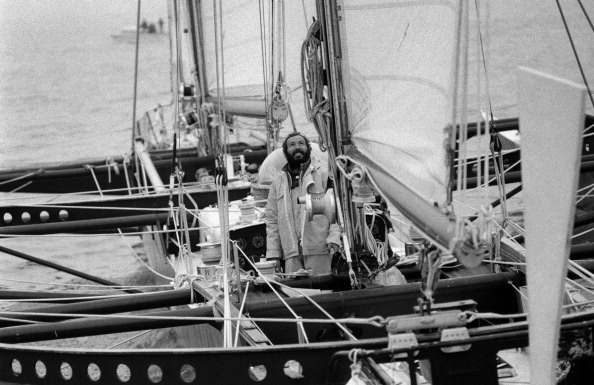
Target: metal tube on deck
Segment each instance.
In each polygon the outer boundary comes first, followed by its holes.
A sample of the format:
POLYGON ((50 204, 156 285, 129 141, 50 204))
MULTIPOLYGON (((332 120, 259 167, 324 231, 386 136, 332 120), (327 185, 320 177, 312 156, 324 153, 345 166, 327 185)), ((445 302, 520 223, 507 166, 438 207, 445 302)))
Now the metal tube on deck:
POLYGON ((26 225, 4 226, 0 227, 0 235, 24 235, 51 234, 69 232, 79 232, 142 226, 165 222, 170 214, 166 212, 161 213, 116 217, 96 219, 81 220, 66 222, 60 222, 37 224, 26 225))
MULTIPOLYGON (((73 269, 48 261, 38 258, 0 245, 0 252, 2 252, 33 262, 65 272, 88 280, 94 282, 109 286, 119 286, 118 284, 83 272, 73 269)), ((123 290, 130 293, 142 293, 142 291, 137 290, 133 289, 123 290)))
POLYGON ((135 154, 140 160, 142 164, 151 183, 156 191, 165 191, 165 186, 162 181, 151 159, 150 154, 146 150, 143 140, 137 139, 134 144, 135 148, 135 154))
POLYGON ((169 317, 176 317, 159 319, 125 318, 95 318, 71 320, 60 322, 8 327, 0 329, 0 343, 19 343, 61 339, 77 337, 117 333, 162 328, 166 328, 214 322, 216 321, 199 321, 192 319, 183 319, 189 317, 214 317, 212 307, 201 307, 194 309, 177 310, 162 312, 153 312, 140 314, 136 316, 169 317))
MULTIPOLYGON (((140 295, 125 295, 115 298, 88 300, 82 302, 70 304, 64 304, 34 308, 30 308, 19 311, 19 313, 36 313, 31 315, 19 314, 4 314, 0 320, 0 327, 19 325, 24 324, 18 320, 25 320, 41 322, 56 322, 74 318, 68 314, 109 314, 136 311, 166 307, 185 305, 191 303, 192 299, 190 289, 181 289, 177 290, 173 290, 150 293, 144 293, 140 295), (64 317, 49 316, 37 313, 47 313, 64 314, 64 317)), ((70 294, 70 296, 78 296, 75 294, 70 294)))
POLYGON ((75 294, 76 298, 73 298, 73 292, 60 292, 58 293, 45 291, 45 292, 14 290, 0 290, 0 300, 37 300, 40 302, 47 300, 51 300, 52 302, 61 304, 79 302, 88 301, 97 299, 102 294, 97 294, 79 293, 75 294))

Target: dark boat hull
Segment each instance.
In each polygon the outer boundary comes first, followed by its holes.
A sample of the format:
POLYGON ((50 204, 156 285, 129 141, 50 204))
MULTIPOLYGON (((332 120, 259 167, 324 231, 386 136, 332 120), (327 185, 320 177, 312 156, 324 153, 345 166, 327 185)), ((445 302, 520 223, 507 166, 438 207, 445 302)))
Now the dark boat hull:
MULTIPOLYGON (((417 299, 422 296, 420 283, 409 283, 411 284, 336 292, 328 294, 317 295, 314 300, 334 318, 370 318, 378 315, 384 317, 410 314, 418 303, 417 299)), ((477 302, 480 311, 504 314, 519 313, 519 304, 516 292, 511 283, 522 285, 523 276, 515 273, 502 273, 443 280, 438 282, 435 299, 437 303, 458 301, 471 299, 477 302)), ((295 318, 280 301, 260 301, 253 303, 246 303, 245 311, 255 318, 295 318)), ((262 322, 257 324, 274 343, 297 343, 297 333, 295 325, 284 323, 270 323, 262 322)), ((304 297, 287 298, 285 301, 296 314, 304 319, 326 319, 327 317, 304 297)), ((341 334, 337 326, 330 324, 321 324, 305 323, 305 329, 312 342, 321 342, 339 338, 341 334)), ((385 336, 385 329, 367 325, 363 326, 350 327, 358 338, 376 338, 385 336)))
MULTIPOLYGON (((0 191, 8 192, 13 191, 39 193, 54 193, 61 194, 77 192, 96 192, 100 189, 104 191, 109 190, 111 194, 128 194, 128 186, 136 186, 133 177, 135 170, 134 162, 123 164, 123 158, 114 158, 110 166, 106 161, 70 164, 48 168, 25 169, 6 172, 0 172, 0 191)), ((215 156, 198 157, 195 151, 186 150, 180 153, 185 182, 195 182, 196 171, 200 168, 207 168, 214 176, 215 164, 215 156)), ((171 152, 151 152, 151 157, 160 177, 166 184, 169 180, 172 167, 171 152)), ((260 146, 243 146, 236 149, 234 155, 244 154, 246 164, 256 163, 260 165, 267 155, 267 151, 260 146)))
MULTIPOLYGON (((169 213, 162 208, 168 207, 170 197, 176 207, 178 203, 178 194, 161 193, 150 195, 137 195, 103 198, 99 197, 95 200, 70 203, 39 205, 13 205, 0 207, 1 218, 0 223, 0 233, 5 235, 46 234, 61 232, 71 232, 90 231, 150 225, 158 223, 164 223, 169 213)), ((186 205, 189 209, 201 209, 217 203, 217 194, 214 189, 206 189, 190 190, 189 194, 194 202, 185 201, 186 205)), ((251 189, 248 185, 229 189, 229 201, 240 200, 249 194, 251 189)))
MULTIPOLYGON (((259 384, 294 384, 296 380, 288 377, 283 370, 290 360, 301 363, 303 378, 296 382, 303 384, 344 384, 350 379, 348 352, 352 349, 362 349, 359 358, 372 358, 376 362, 407 361, 411 364, 418 359, 429 359, 434 367, 433 384, 475 384, 478 377, 482 384, 497 384, 497 371, 493 365, 496 352, 501 349, 520 348, 528 345, 528 334, 526 322, 490 326, 469 327, 470 339, 463 341, 471 346, 469 350, 456 353, 444 353, 441 348, 459 345, 459 341, 442 342, 434 332, 418 335, 418 346, 388 349, 387 331, 382 327, 369 326, 374 332, 355 341, 333 341, 286 345, 281 342, 285 337, 278 335, 290 332, 278 330, 270 336, 275 345, 263 347, 163 349, 137 350, 69 350, 0 344, 0 382, 24 384, 57 384, 66 383, 89 384, 109 384, 124 381, 130 384, 166 383, 171 384, 199 383, 204 384, 245 384, 254 382, 249 372, 265 373, 259 384), (42 362, 45 369, 42 379, 36 371, 42 362), (393 353, 404 353, 396 359, 393 353)), ((418 285, 410 284, 399 287, 330 294, 315 298, 326 310, 339 316, 363 317, 380 314, 393 315, 410 313, 410 308, 418 294, 418 285)), ((445 280, 440 289, 440 300, 459 300, 473 297, 478 299, 480 311, 517 311, 517 302, 507 281, 518 279, 514 274, 502 274, 496 277, 445 280), (499 297, 494 303, 482 307, 481 302, 499 297)), ((565 319, 562 328, 562 337, 580 330, 591 330, 594 319, 591 313, 583 315, 577 314, 565 319)), ((278 316, 283 305, 276 301, 249 306, 251 317, 278 316)), ((299 315, 320 317, 303 298, 287 299, 299 315)), ((272 325, 274 329, 283 325, 277 322, 272 325)), ((262 329, 268 329, 263 322, 259 322, 262 329)), ((291 335, 297 335, 293 324, 291 335)))

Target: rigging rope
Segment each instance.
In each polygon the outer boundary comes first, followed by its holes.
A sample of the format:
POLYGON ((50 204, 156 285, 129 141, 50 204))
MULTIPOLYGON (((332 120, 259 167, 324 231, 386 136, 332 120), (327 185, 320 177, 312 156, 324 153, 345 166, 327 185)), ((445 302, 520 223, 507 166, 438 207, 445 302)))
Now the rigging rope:
MULTIPOLYGON (((294 291, 298 293, 309 301, 313 305, 317 308, 325 315, 330 319, 335 320, 335 318, 327 312, 327 311, 308 295, 302 291, 285 285, 280 282, 273 281, 271 282, 285 289, 294 291)), ((336 324, 351 340, 356 340, 356 339, 349 329, 348 329, 343 325, 336 320, 336 324)))
POLYGON ((118 231, 122 238, 126 244, 126 245, 130 250, 136 259, 140 262, 149 270, 156 275, 169 280, 173 280, 174 278, 163 275, 158 272, 152 268, 146 263, 140 257, 133 248, 126 240, 126 239, 121 230, 118 227, 118 231))
MULTIPOLYGON (((266 69, 271 67, 269 64, 268 44, 267 37, 269 34, 267 30, 265 6, 264 2, 260 0, 259 5, 260 31, 262 63, 263 81, 265 105, 269 107, 271 97, 272 87, 270 79, 270 75, 266 69)), ((267 135, 269 135, 268 125, 271 123, 268 108, 266 114, 267 114, 266 129, 267 135)), ((267 147, 270 147, 270 140, 266 140, 267 147)), ((266 148, 270 153, 273 149, 271 148, 266 148)))
POLYGON ((322 41, 317 37, 321 32, 321 25, 317 20, 309 27, 306 39, 302 45, 301 56, 301 73, 304 97, 304 103, 307 119, 312 122, 320 138, 319 146, 322 151, 326 151, 329 144, 329 137, 325 128, 324 120, 317 116, 323 116, 329 118, 330 107, 324 97, 323 72, 323 67, 321 55, 318 51, 322 41))
POLYGON ((504 226, 508 219, 507 204, 505 190, 505 180, 503 176, 504 169, 503 168, 503 163, 502 146, 498 135, 496 132, 492 132, 490 146, 491 153, 494 164, 494 168, 500 197, 501 207, 501 211, 504 221, 504 226))
POLYGON ((143 332, 137 334, 133 336, 123 340, 115 344, 108 346, 107 349, 113 349, 124 344, 125 343, 133 340, 134 339, 138 338, 153 331, 152 328, 151 330, 147 330, 143 332))
MULTIPOLYGON (((175 100, 174 113, 175 118, 174 121, 174 134, 177 130, 177 139, 178 141, 177 146, 181 151, 181 143, 182 139, 180 118, 180 97, 178 88, 183 80, 182 56, 181 41, 182 40, 179 36, 180 21, 179 18, 180 9, 179 11, 180 1, 174 1, 174 15, 175 37, 176 60, 175 83, 176 96, 175 100)), ((181 170, 181 157, 177 158, 179 170, 181 170)), ((173 159, 174 163, 177 159, 173 159)), ((174 141, 176 138, 174 135, 174 141)))
MULTIPOLYGON (((499 177, 503 177, 507 173, 516 166, 521 163, 521 159, 520 159, 510 166, 508 167, 491 179, 487 181, 487 183, 480 185, 480 187, 488 186, 490 183, 499 179, 499 177)), ((473 189, 468 189, 470 190, 468 191, 473 191, 473 189)), ((478 186, 474 189, 478 189, 478 186)))
MULTIPOLYGON (((61 283, 43 282, 37 281, 21 280, 5 278, 0 278, 0 281, 40 285, 79 288, 95 288, 93 289, 84 289, 87 291, 108 291, 114 289, 121 290, 119 289, 138 288, 158 288, 169 287, 169 285, 100 285, 83 284, 61 283)), ((0 301, 15 302, 27 302, 46 301, 50 302, 55 301, 63 301, 65 298, 50 298, 46 299, 2 299, 0 301)), ((95 298, 111 298, 119 296, 129 295, 131 294, 125 294, 119 295, 102 296, 92 297, 95 298)), ((28 289, 27 292, 34 292, 47 293, 47 290, 43 289, 42 290, 28 289)), ((88 297, 75 297, 67 299, 88 299, 88 297)))
MULTIPOLYGON (((238 310, 238 315, 242 315, 246 300, 247 300, 247 296, 249 292, 249 287, 250 281, 246 282, 245 293, 243 297, 239 311, 238 310)), ((233 346, 233 347, 237 347, 238 346, 238 342, 240 330, 241 323, 237 322, 236 332, 234 341, 233 346)))
MULTIPOLYGON (((577 63, 585 86, 592 105, 594 107, 594 98, 583 69, 581 61, 577 52, 573 38, 570 31, 563 11, 559 0, 556 0, 557 5, 566 31, 577 63)), ((586 13, 584 8, 585 15, 586 13)))
POLYGON ((94 171, 94 167, 90 165, 86 165, 85 168, 89 169, 95 182, 97 189, 97 190, 100 194, 101 197, 103 197, 103 193, 94 171))
MULTIPOLYGON (((135 154, 134 148, 136 137, 136 124, 137 126, 136 117, 137 98, 138 84, 138 74, 139 52, 140 28, 141 0, 137 0, 137 12, 136 33, 135 52, 134 75, 133 100, 133 105, 131 133, 131 153, 135 154)), ((135 156, 135 162, 136 170, 140 169, 139 168, 139 161, 138 156, 135 156)))
POLYGON ((28 178, 43 173, 43 170, 38 170, 38 171, 27 173, 23 175, 11 179, 5 180, 0 182, 0 185, 8 184, 19 180, 28 178))
POLYGON ((574 239, 579 237, 590 233, 594 231, 594 228, 590 228, 592 229, 589 229, 577 234, 573 234, 571 238, 572 239, 574 239))
POLYGON ((577 0, 592 30, 594 33, 594 25, 587 12, 581 0, 577 0))
MULTIPOLYGON (((375 238, 371 229, 372 229, 375 223, 375 219, 379 217, 374 209, 368 204, 364 204, 364 210, 365 214, 371 214, 372 217, 371 224, 362 229, 364 233, 364 238, 367 248, 377 259, 380 266, 385 266, 388 259, 388 255, 387 251, 390 246, 389 245, 387 234, 387 230, 385 233, 385 241, 383 242, 375 238)), ((363 222, 357 221, 361 223, 363 222)))
POLYGON ((490 89, 488 73, 487 68, 486 59, 483 41, 482 34, 480 26, 480 14, 478 5, 477 0, 475 0, 475 6, 476 10, 477 18, 479 22, 477 26, 481 52, 481 59, 483 66, 485 77, 485 84, 488 102, 489 106, 490 122, 493 126, 494 129, 494 123, 493 109, 490 94, 490 89))
MULTIPOLYGON (((572 286, 576 287, 578 290, 582 290, 591 294, 593 294, 594 293, 591 288, 581 284, 574 280, 568 279, 566 279, 567 283, 572 286)), ((573 304, 577 303, 580 304, 583 302, 572 302, 575 301, 571 296, 572 295, 568 295, 573 304)), ((589 283, 592 284, 592 280, 585 280, 589 283)), ((568 293, 570 292, 568 289, 568 293)))
MULTIPOLYGON (((81 313, 42 313, 15 311, 0 311, 0 317, 4 315, 38 316, 57 317, 62 317, 66 314, 70 317, 75 318, 116 319, 145 320, 187 320, 213 322, 258 322, 281 323, 296 323, 327 324, 334 325, 338 323, 342 324, 357 325, 369 325, 381 328, 385 327, 386 319, 380 316, 375 316, 367 318, 341 318, 335 319, 297 318, 293 319, 289 318, 282 318, 264 317, 260 318, 248 317, 190 317, 168 316, 131 315, 117 314, 113 314, 109 315, 81 313)), ((11 317, 10 321, 15 321, 11 317)))
MULTIPOLYGON (((125 154, 127 155, 124 155, 123 160, 122 162, 126 181, 127 190, 129 195, 132 195, 132 189, 130 184, 130 180, 128 172, 128 164, 130 164, 130 162, 129 155, 125 154)), ((107 190, 110 191, 112 190, 107 190)))
MULTIPOLYGON (((234 167, 227 164, 228 140, 228 133, 226 127, 225 118, 226 114, 224 108, 225 95, 224 66, 223 18, 222 1, 213 0, 214 19, 215 41, 216 52, 215 57, 216 66, 219 124, 222 129, 222 138, 218 138, 223 142, 221 150, 218 157, 218 169, 216 178, 217 194, 219 209, 219 218, 221 226, 221 243, 223 270, 224 300, 224 312, 225 318, 229 318, 230 312, 230 295, 228 277, 228 262, 229 252, 228 248, 229 244, 228 239, 228 222, 229 218, 227 174, 227 167, 234 167)), ((224 347, 232 347, 232 327, 231 322, 226 321, 224 324, 224 347)))
POLYGON ((10 191, 12 193, 17 192, 22 189, 28 186, 34 182, 31 181, 29 181, 20 186, 10 191))
MULTIPOLYGON (((283 304, 295 318, 295 320, 299 321, 301 319, 287 303, 284 299, 278 292, 271 284, 277 282, 269 280, 266 274, 262 274, 255 264, 245 253, 239 246, 238 250, 244 255, 245 259, 253 268, 257 272, 259 276, 268 286, 276 296, 283 304)), ((307 343, 307 336, 305 331, 302 325, 297 321, 297 324, 301 334, 307 343)))

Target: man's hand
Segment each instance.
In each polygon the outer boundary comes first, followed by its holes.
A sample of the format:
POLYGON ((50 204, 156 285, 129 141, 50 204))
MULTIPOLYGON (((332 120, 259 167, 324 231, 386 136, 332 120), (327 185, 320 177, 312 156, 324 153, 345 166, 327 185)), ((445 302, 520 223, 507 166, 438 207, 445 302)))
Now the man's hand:
POLYGON ((340 250, 340 246, 336 244, 331 242, 326 245, 327 252, 331 255, 335 255, 333 254, 340 250))

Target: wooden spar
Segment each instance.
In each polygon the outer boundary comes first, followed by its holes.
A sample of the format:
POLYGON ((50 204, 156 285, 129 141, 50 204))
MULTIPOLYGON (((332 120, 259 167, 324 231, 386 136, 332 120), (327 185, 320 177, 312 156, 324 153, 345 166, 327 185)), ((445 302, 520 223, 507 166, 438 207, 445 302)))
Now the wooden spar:
MULTIPOLYGON (((19 313, 35 313, 30 315, 5 313, 0 320, 0 327, 4 327, 18 325, 23 325, 19 320, 27 320, 39 322, 56 322, 74 318, 67 314, 109 314, 144 310, 183 305, 186 305, 192 302, 192 297, 189 289, 179 289, 160 292, 148 293, 144 293, 140 295, 125 295, 115 298, 88 300, 79 303, 55 305, 24 309, 19 311, 19 313), (65 314, 63 317, 44 315, 43 313, 65 314)), ((69 293, 71 297, 79 296, 77 294, 69 293)))
POLYGON ((208 96, 206 99, 208 103, 212 103, 216 112, 218 112, 219 104, 220 104, 226 113, 232 115, 255 118, 260 118, 265 119, 267 114, 267 107, 264 99, 232 98, 228 97, 223 99, 213 96, 208 96))
POLYGON ((443 211, 412 191, 409 187, 392 177, 387 170, 370 159, 353 147, 346 153, 356 161, 365 164, 374 181, 378 184, 384 186, 389 186, 380 192, 386 200, 390 202, 422 232, 444 249, 450 249, 452 242, 456 242, 454 246, 454 256, 465 266, 471 268, 476 267, 482 262, 482 258, 477 257, 477 251, 470 245, 468 233, 466 239, 455 239, 456 235, 455 221, 450 220, 443 211))
POLYGON ((198 321, 187 317, 214 317, 212 307, 201 307, 195 309, 175 310, 160 312, 151 312, 136 315, 140 316, 163 317, 177 317, 175 318, 152 319, 112 318, 94 318, 71 320, 59 322, 7 327, 0 329, 0 342, 7 343, 19 343, 59 339, 133 331, 191 325, 216 321, 198 321))
MULTIPOLYGON (((2 252, 33 262, 65 272, 88 280, 94 282, 109 286, 121 286, 116 283, 67 267, 48 261, 14 250, 7 248, 3 246, 0 246, 0 252, 2 252)), ((129 293, 141 293, 143 292, 135 289, 122 290, 129 293)))
POLYGON ((135 150, 135 154, 140 160, 152 185, 156 192, 165 191, 165 187, 154 165, 143 141, 141 140, 137 140, 134 142, 135 150))
POLYGON ((519 78, 519 113, 522 129, 523 184, 524 188, 528 298, 528 308, 531 384, 552 385, 556 383, 555 367, 556 367, 561 316, 575 208, 575 199, 577 191, 584 119, 585 87, 531 69, 521 68, 519 78))

